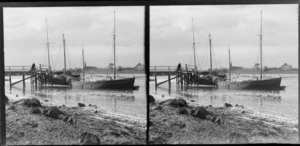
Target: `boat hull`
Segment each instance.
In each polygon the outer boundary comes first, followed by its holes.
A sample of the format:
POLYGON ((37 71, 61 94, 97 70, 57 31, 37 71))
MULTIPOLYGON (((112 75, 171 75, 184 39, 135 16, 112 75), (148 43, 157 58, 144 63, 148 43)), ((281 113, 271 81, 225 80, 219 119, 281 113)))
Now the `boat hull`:
POLYGON ((126 90, 133 90, 134 88, 135 77, 131 78, 129 78, 113 80, 107 80, 91 82, 83 82, 81 85, 82 88, 85 89, 109 89, 126 90))
POLYGON ((238 82, 222 81, 217 81, 217 86, 218 88, 231 89, 265 89, 274 89, 279 90, 281 88, 280 85, 281 81, 281 77, 279 78, 275 78, 260 80, 250 80, 238 82))

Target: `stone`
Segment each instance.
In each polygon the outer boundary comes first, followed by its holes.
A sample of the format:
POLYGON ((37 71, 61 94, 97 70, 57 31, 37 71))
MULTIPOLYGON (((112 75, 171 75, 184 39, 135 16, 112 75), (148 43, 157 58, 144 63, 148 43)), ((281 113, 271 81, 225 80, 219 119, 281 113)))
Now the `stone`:
POLYGON ((180 108, 179 110, 178 108, 178 113, 181 114, 189 114, 189 111, 185 108, 180 108))
POLYGON ((85 104, 81 103, 78 103, 78 106, 81 107, 86 107, 85 104))
POLYGON ((100 145, 100 140, 98 136, 87 132, 83 132, 80 136, 79 143, 83 145, 100 145))
POLYGON ((153 126, 153 122, 149 121, 148 123, 149 127, 153 126))
POLYGON ((193 100, 191 100, 191 102, 196 102, 193 100))
POLYGON ((232 144, 245 144, 249 143, 249 141, 246 135, 244 135, 240 133, 234 132, 235 133, 231 133, 229 136, 229 142, 227 143, 232 144))
POLYGON ((214 116, 209 120, 212 122, 217 124, 221 124, 223 121, 221 117, 219 116, 214 116))
POLYGON ((16 109, 15 105, 12 105, 8 107, 7 110, 15 110, 16 109))
POLYGON ((62 110, 61 112, 57 107, 50 107, 47 109, 43 111, 45 112, 43 112, 45 116, 53 118, 58 119, 60 114, 63 114, 62 110))
POLYGON ((27 106, 28 107, 41 107, 41 104, 39 100, 35 98, 31 98, 33 99, 24 99, 23 101, 23 105, 27 106))
POLYGON ((154 103, 155 102, 155 98, 151 95, 149 95, 148 98, 148 102, 150 103, 154 103))
POLYGON ((228 103, 225 103, 225 107, 232 107, 232 105, 228 103))
POLYGON ((162 110, 162 106, 160 105, 159 105, 155 107, 154 110, 162 110))
POLYGON ((39 108, 35 107, 31 109, 31 113, 34 114, 42 114, 42 112, 39 108))
POLYGON ((202 106, 200 107, 196 107, 191 113, 192 116, 197 117, 202 119, 206 119, 206 116, 210 114, 206 109, 206 108, 202 106))
POLYGON ((179 98, 177 99, 171 99, 169 103, 170 106, 177 107, 188 107, 188 105, 186 101, 187 100, 181 99, 183 98, 179 98))
POLYGON ((48 102, 48 100, 44 100, 44 102, 48 102))

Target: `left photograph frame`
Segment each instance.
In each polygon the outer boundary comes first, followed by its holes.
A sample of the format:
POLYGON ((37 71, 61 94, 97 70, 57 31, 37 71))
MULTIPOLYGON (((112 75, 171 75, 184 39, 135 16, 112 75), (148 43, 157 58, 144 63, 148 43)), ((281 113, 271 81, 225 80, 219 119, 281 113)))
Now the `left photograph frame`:
POLYGON ((1 75, 3 83, 1 90, 1 98, 0 102, 1 112, 1 144, 7 145, 32 144, 147 144, 147 99, 148 91, 146 66, 148 62, 146 52, 149 44, 145 32, 150 27, 146 25, 147 9, 144 2, 137 3, 101 2, 81 3, 2 3, 1 7, 2 33, 1 45, 3 49, 1 55, 3 59, 1 75))

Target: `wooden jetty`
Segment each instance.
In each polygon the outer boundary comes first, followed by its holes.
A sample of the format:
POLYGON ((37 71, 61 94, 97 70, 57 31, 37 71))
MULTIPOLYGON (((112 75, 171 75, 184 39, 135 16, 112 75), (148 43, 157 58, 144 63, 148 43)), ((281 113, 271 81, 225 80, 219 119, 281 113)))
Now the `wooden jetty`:
POLYGON ((26 80, 30 79, 30 83, 31 85, 40 86, 53 86, 53 85, 51 81, 53 77, 53 73, 47 69, 49 68, 47 67, 43 66, 40 66, 39 70, 30 71, 31 67, 29 66, 5 66, 5 76, 9 76, 9 80, 8 78, 10 88, 10 90, 12 86, 22 82, 23 84, 23 88, 25 88, 25 80, 26 80), (19 81, 12 82, 11 77, 14 76, 22 76, 22 79, 18 80, 19 81), (25 77, 25 75, 27 76, 29 77, 25 77))
POLYGON ((164 83, 168 83, 169 88, 171 88, 171 80, 177 79, 176 80, 176 85, 180 86, 199 87, 211 87, 215 88, 216 87, 215 85, 203 84, 199 84, 200 75, 205 75, 209 74, 209 71, 195 71, 193 67, 188 67, 186 64, 185 67, 186 68, 179 70, 178 71, 176 66, 150 66, 150 76, 154 76, 155 88, 157 91, 157 87, 162 84, 164 83), (168 79, 164 81, 160 82, 157 82, 157 76, 161 76, 163 75, 167 75, 168 77, 168 79))

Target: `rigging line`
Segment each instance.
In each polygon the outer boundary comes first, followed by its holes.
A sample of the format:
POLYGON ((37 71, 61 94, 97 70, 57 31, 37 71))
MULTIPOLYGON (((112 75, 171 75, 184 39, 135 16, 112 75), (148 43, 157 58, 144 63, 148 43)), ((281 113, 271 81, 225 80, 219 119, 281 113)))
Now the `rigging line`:
MULTIPOLYGON (((58 62, 58 59, 60 55, 60 50, 62 49, 60 47, 58 47, 58 53, 55 60, 55 65, 57 65, 58 62)), ((59 45, 60 46, 60 45, 59 45)))
MULTIPOLYGON (((72 68, 71 63, 70 57, 67 44, 65 42, 66 53, 68 60, 65 61, 69 63, 69 69, 72 68)), ((67 70, 67 69, 66 68, 66 70, 67 70)))

